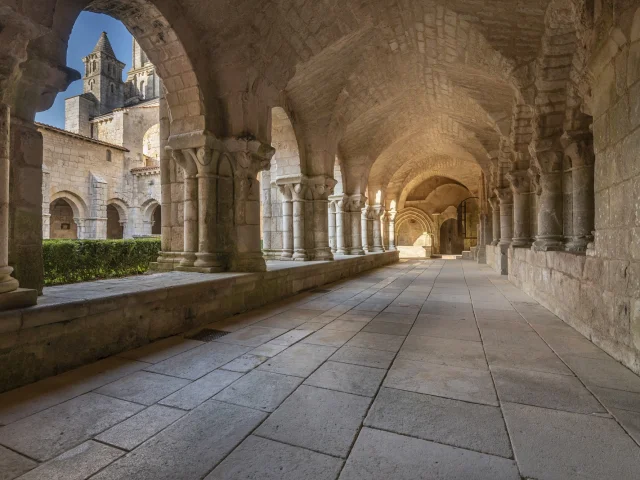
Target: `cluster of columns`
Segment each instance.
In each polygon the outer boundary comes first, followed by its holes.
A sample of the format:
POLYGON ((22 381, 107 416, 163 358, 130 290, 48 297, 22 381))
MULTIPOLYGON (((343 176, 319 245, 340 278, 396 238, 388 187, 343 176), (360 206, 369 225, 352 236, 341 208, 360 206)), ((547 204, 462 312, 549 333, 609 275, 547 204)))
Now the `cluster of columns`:
POLYGON ((384 243, 383 226, 388 222, 390 232, 388 246, 388 250, 395 250, 394 237, 390 230, 394 228, 395 212, 387 214, 384 206, 378 204, 373 206, 368 205, 364 196, 360 195, 333 195, 328 198, 330 202, 329 213, 329 235, 332 252, 338 255, 363 255, 368 252, 374 253, 386 251, 384 243))
POLYGON ((492 245, 504 247, 527 248, 542 251, 564 250, 575 252, 586 252, 589 243, 593 241, 594 219, 594 155, 590 136, 570 136, 566 134, 562 137, 561 148, 535 151, 531 167, 527 170, 513 170, 505 175, 510 186, 495 189, 489 201, 492 211, 492 245), (532 234, 531 210, 538 212, 535 220, 536 234, 532 234))
MULTIPOLYGON (((204 272, 235 271, 264 271, 266 267, 261 251, 260 238, 260 188, 256 173, 267 168, 275 149, 256 140, 232 137, 221 141, 207 131, 169 137, 167 148, 176 164, 181 168, 183 175, 183 247, 180 253, 163 250, 158 260, 159 264, 167 263, 170 270, 178 260, 177 270, 204 272)), ((163 206, 165 203, 165 192, 163 187, 163 206)))
POLYGON ((277 180, 278 189, 282 197, 282 247, 281 260, 305 261, 310 260, 333 260, 333 254, 329 244, 329 227, 328 198, 335 184, 335 180, 327 176, 308 177, 300 176, 294 178, 281 178, 277 180))

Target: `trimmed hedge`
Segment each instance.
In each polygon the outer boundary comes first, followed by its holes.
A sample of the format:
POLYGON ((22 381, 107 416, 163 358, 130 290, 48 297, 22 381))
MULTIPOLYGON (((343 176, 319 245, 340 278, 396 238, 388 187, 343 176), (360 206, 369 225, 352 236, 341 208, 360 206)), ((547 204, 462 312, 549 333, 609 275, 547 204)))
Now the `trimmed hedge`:
POLYGON ((160 238, 144 238, 132 240, 70 240, 52 239, 43 241, 43 248, 45 283, 48 286, 140 274, 146 272, 150 262, 157 260, 161 246, 160 238))

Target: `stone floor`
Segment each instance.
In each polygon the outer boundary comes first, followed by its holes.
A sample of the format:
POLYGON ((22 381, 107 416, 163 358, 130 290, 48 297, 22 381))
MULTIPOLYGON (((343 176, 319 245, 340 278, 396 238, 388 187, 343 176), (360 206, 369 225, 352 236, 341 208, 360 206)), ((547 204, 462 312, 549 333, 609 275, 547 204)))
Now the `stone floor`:
POLYGON ((640 462, 640 379, 487 267, 463 260, 405 261, 209 326, 232 332, 211 342, 175 337, 0 395, 0 479, 229 479, 285 480, 420 479, 638 479, 640 462))

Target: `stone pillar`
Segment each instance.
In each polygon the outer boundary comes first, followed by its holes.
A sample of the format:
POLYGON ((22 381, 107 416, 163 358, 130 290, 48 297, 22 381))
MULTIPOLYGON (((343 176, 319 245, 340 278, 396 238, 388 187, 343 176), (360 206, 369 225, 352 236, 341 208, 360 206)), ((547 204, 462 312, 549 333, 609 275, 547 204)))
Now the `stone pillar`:
POLYGON ((226 201, 234 215, 220 219, 217 227, 218 255, 224 259, 222 263, 235 271, 248 271, 253 272, 266 271, 266 264, 262 255, 260 240, 260 183, 257 178, 258 172, 269 169, 271 157, 276 153, 274 148, 259 141, 246 138, 231 137, 224 140, 224 154, 219 162, 217 172, 219 185, 217 199, 219 209, 224 212, 226 201), (225 200, 230 196, 234 197, 232 202, 225 200))
POLYGON ((329 239, 329 245, 332 253, 335 254, 336 250, 337 250, 336 245, 336 202, 329 197, 328 217, 329 239))
POLYGON ((585 252, 589 243, 593 241, 594 220, 595 216, 594 183, 594 163, 595 157, 592 142, 592 137, 588 137, 569 143, 565 148, 565 154, 572 160, 572 195, 573 199, 572 234, 569 241, 565 246, 568 251, 577 252, 585 252))
POLYGON ((262 251, 265 258, 273 258, 272 239, 272 233, 271 229, 272 221, 272 216, 271 187, 271 179, 270 170, 261 172, 261 201, 262 215, 261 219, 262 231, 262 251))
POLYGON ((513 197, 513 236, 511 244, 513 247, 528 248, 531 246, 530 222, 530 203, 531 193, 529 175, 527 171, 514 171, 507 174, 507 180, 509 181, 513 197))
POLYGON ((537 173, 538 197, 538 204, 537 233, 533 248, 540 251, 550 251, 563 249, 563 202, 562 179, 562 164, 563 152, 550 150, 535 153, 535 173, 537 173))
POLYGON ((46 166, 43 164, 42 197, 42 233, 43 239, 50 239, 50 221, 51 217, 50 210, 50 173, 46 166))
POLYGON ((313 209, 313 235, 315 248, 314 253, 314 259, 324 261, 333 260, 333 255, 329 246, 328 206, 328 197, 336 182, 331 178, 326 178, 319 184, 317 183, 313 185, 314 192, 313 209))
MULTIPOLYGON (((35 304, 37 299, 37 290, 21 289, 17 280, 11 276, 13 269, 9 264, 9 238, 10 190, 11 150, 11 123, 10 108, 6 105, 0 103, 0 310, 29 306, 35 304)), ((42 226, 38 225, 38 237, 42 232, 42 226)), ((41 263, 34 259, 35 263, 41 267, 41 263)))
POLYGON ((397 214, 397 210, 392 210, 388 212, 388 245, 389 251, 396 251, 395 238, 395 221, 397 214))
POLYGON ((440 231, 441 223, 440 219, 441 215, 440 213, 433 213, 432 216, 434 220, 435 229, 432 241, 432 253, 441 253, 440 244, 440 231))
POLYGON ((492 240, 491 235, 492 233, 489 220, 489 215, 485 213, 479 213, 478 235, 477 256, 477 263, 482 264, 486 264, 486 245, 491 243, 492 240))
POLYGON ((492 241, 490 245, 497 246, 500 240, 500 209, 498 197, 494 196, 489 199, 489 201, 492 211, 492 241))
POLYGON ((496 189, 495 193, 499 200, 500 216, 500 240, 499 245, 504 246, 508 246, 511 244, 513 235, 513 196, 510 188, 506 187, 507 188, 496 189))
POLYGON ((364 206, 364 201, 365 197, 361 195, 352 195, 349 199, 350 214, 351 220, 351 241, 350 255, 364 255, 365 253, 362 242, 362 210, 364 206))
POLYGON ((278 188, 282 197, 282 243, 283 247, 280 259, 285 261, 292 260, 293 252, 293 210, 291 185, 279 185, 278 188))
POLYGON ((195 157, 190 155, 186 155, 179 151, 172 151, 172 155, 175 162, 182 168, 184 177, 183 211, 184 221, 184 235, 183 233, 184 244, 180 262, 180 267, 193 267, 196 260, 196 254, 198 250, 198 221, 199 217, 198 210, 198 190, 197 167, 195 163, 195 157))
POLYGON ((366 203, 361 210, 361 240, 363 249, 367 254, 370 250, 369 224, 369 219, 371 207, 366 203))
POLYGON ((384 206, 378 205, 372 206, 372 210, 373 219, 372 223, 373 231, 372 240, 373 244, 372 249, 373 252, 385 252, 384 247, 382 243, 383 240, 382 235, 381 217, 385 214, 385 210, 384 206))
POLYGON ((292 186, 293 218, 293 260, 300 261, 305 261, 309 259, 306 251, 305 224, 305 206, 306 202, 305 197, 307 186, 301 183, 299 183, 292 186))
POLYGON ((340 196, 340 199, 335 203, 336 209, 336 254, 341 255, 346 255, 348 254, 346 238, 347 226, 345 223, 345 216, 349 214, 345 210, 345 206, 347 201, 345 197, 340 196))

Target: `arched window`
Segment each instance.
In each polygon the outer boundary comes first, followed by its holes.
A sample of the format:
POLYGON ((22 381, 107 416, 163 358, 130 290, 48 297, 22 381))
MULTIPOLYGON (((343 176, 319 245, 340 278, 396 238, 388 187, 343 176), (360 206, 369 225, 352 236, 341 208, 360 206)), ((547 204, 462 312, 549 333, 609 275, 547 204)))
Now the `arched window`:
POLYGON ((110 91, 113 95, 115 92, 115 86, 114 84, 110 84, 110 91))
POLYGON ((113 161, 112 160, 112 154, 111 150, 108 149, 106 152, 106 160, 109 162, 113 161))
POLYGON ((92 71, 95 73, 97 70, 97 61, 94 60, 92 64, 92 71))

